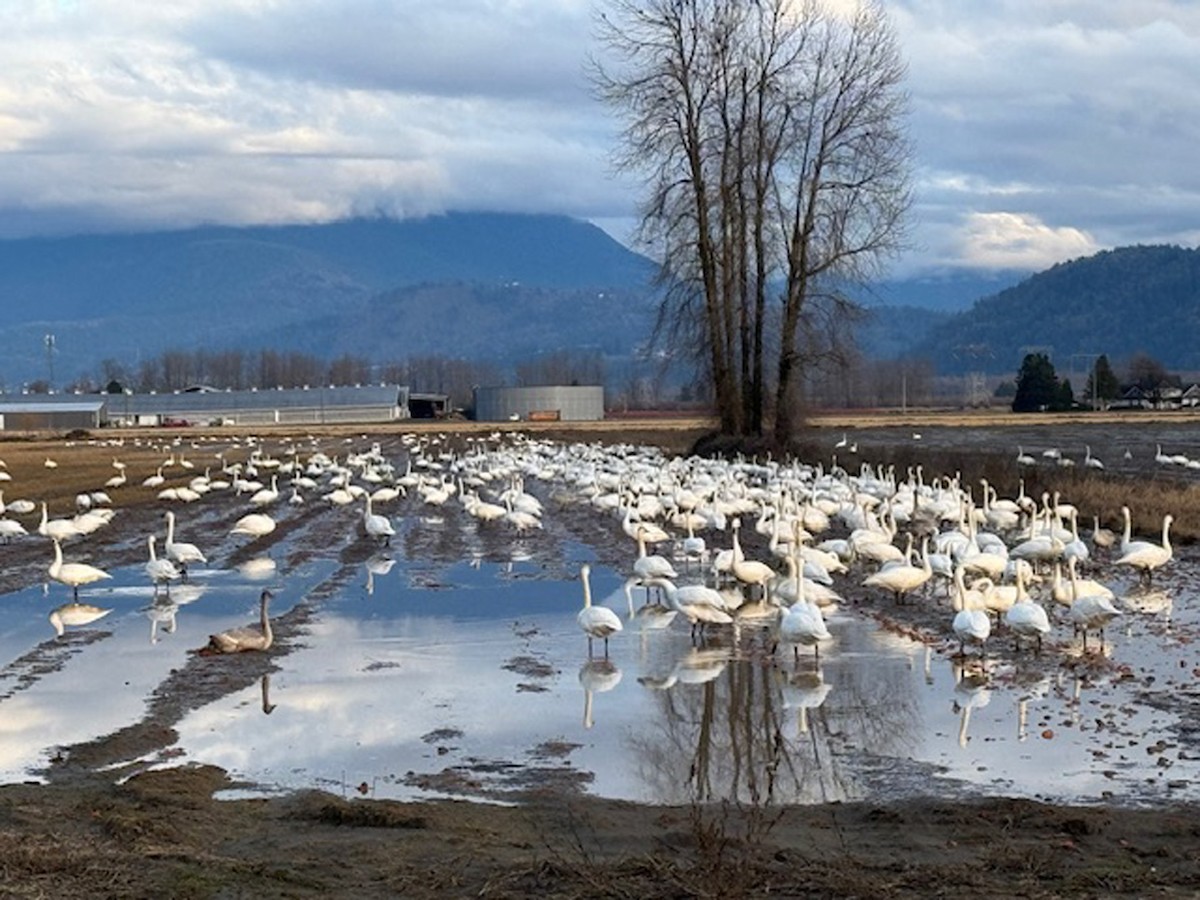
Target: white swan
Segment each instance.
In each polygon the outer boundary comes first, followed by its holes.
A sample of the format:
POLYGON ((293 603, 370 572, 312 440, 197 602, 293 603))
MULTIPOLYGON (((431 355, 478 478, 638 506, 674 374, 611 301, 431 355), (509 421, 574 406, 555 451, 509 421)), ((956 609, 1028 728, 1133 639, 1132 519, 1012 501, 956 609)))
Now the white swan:
POLYGON ((263 513, 252 513, 242 517, 235 524, 230 533, 245 535, 256 538, 264 536, 275 530, 276 522, 270 515, 263 513))
POLYGON ((57 541, 61 541, 73 537, 78 536, 80 532, 78 526, 74 520, 60 519, 48 519, 47 505, 44 500, 41 504, 42 516, 37 530, 39 534, 57 541))
POLYGON ((933 575, 932 566, 928 556, 928 537, 922 539, 922 547, 921 551, 922 563, 920 567, 903 563, 885 568, 869 576, 863 581, 863 585, 869 587, 879 587, 891 592, 894 596, 897 603, 901 603, 907 594, 925 585, 933 575))
POLYGON ((623 626, 618 616, 607 607, 593 606, 589 579, 591 567, 585 563, 579 568, 584 598, 584 605, 577 615, 577 623, 587 636, 589 657, 592 655, 592 643, 594 638, 602 638, 604 643, 605 658, 608 654, 608 637, 623 630, 623 626))
POLYGON ((678 588, 670 579, 661 578, 650 579, 647 585, 660 587, 664 591, 669 605, 685 617, 691 625, 692 637, 696 638, 697 630, 703 639, 706 626, 710 624, 731 624, 733 619, 726 601, 719 591, 704 585, 686 585, 678 588))
POLYGON ((638 545, 638 556, 633 565, 634 574, 645 583, 655 579, 673 579, 679 577, 669 560, 660 555, 647 554, 646 528, 640 525, 635 533, 638 545))
POLYGON ((263 488, 255 492, 251 497, 249 501, 252 505, 258 508, 264 508, 278 501, 279 493, 277 482, 277 475, 272 474, 271 479, 271 486, 268 488, 263 488))
POLYGON ((207 563, 206 557, 194 544, 186 542, 178 542, 174 541, 175 527, 175 514, 171 511, 167 511, 165 515, 167 522, 167 534, 164 549, 167 557, 179 567, 183 580, 187 580, 187 566, 192 563, 207 563))
POLYGON ((740 527, 740 520, 735 519, 732 527, 733 559, 731 570, 734 577, 739 583, 748 586, 759 585, 763 590, 765 599, 769 599, 771 595, 771 583, 777 574, 774 569, 761 561, 745 559, 744 554, 741 548, 738 534, 740 527))
POLYGON ((27 535, 27 530, 18 522, 14 520, 5 518, 0 518, 0 539, 6 544, 14 537, 27 535))
POLYGON ((63 584, 72 587, 74 599, 78 600, 78 590, 80 586, 106 579, 111 578, 108 573, 96 567, 82 563, 64 563, 60 540, 53 538, 55 557, 48 569, 50 578, 63 584))
POLYGON ((156 591, 159 584, 166 584, 181 577, 180 571, 169 558, 158 558, 156 552, 156 538, 153 534, 148 537, 149 560, 144 567, 145 572, 152 582, 156 591))
POLYGON ((273 636, 268 615, 268 604, 273 595, 269 590, 263 590, 260 596, 260 624, 231 629, 211 636, 206 648, 207 652, 228 653, 269 649, 273 641, 273 636))
POLYGON ((1115 563, 1119 565, 1127 565, 1139 570, 1148 582, 1152 579, 1153 571, 1169 562, 1174 554, 1169 538, 1169 530, 1174 518, 1169 513, 1164 516, 1162 528, 1162 544, 1142 541, 1129 543, 1124 547, 1122 556, 1115 563))
POLYGON ((819 661, 819 649, 820 643, 831 640, 832 636, 825 625, 823 614, 816 604, 807 600, 805 596, 805 580, 802 576, 797 566, 794 579, 797 600, 783 613, 779 623, 779 633, 781 641, 793 643, 794 659, 798 661, 800 644, 814 647, 814 657, 819 661))
POLYGON ((365 499, 365 506, 363 514, 363 528, 367 536, 377 541, 381 539, 384 546, 390 545, 390 538, 396 533, 388 517, 372 513, 372 498, 368 494, 365 499))
POLYGON ((981 656, 985 651, 985 646, 991 630, 991 622, 986 612, 982 609, 983 599, 976 590, 968 592, 964 585, 962 567, 958 565, 955 569, 954 580, 956 589, 953 602, 956 614, 952 622, 953 631, 960 642, 960 654, 965 654, 965 646, 969 643, 979 645, 981 656))
POLYGON ((1076 633, 1083 632, 1083 647, 1086 652, 1088 630, 1095 630, 1099 632, 1102 649, 1104 637, 1104 629, 1108 622, 1121 614, 1107 597, 1099 594, 1091 594, 1085 595, 1080 593, 1076 576, 1074 561, 1070 561, 1069 570, 1073 593, 1073 599, 1069 614, 1076 633))
POLYGON ((1014 641, 1019 645, 1020 637, 1032 637, 1036 639, 1038 652, 1041 650, 1043 635, 1050 633, 1049 618, 1044 608, 1031 600, 1025 590, 1024 573, 1018 569, 1016 576, 1017 597, 1015 602, 1004 615, 1004 620, 1014 635, 1014 641))

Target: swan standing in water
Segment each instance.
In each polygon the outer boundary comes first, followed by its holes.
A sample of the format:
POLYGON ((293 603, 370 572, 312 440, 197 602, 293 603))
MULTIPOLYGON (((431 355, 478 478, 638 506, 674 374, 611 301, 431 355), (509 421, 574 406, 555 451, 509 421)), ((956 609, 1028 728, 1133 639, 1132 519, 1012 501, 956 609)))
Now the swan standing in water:
POLYGON ((263 590, 260 597, 260 623, 232 629, 210 636, 209 645, 204 649, 211 653, 233 653, 258 650, 265 651, 271 647, 273 636, 268 615, 268 604, 273 595, 269 590, 263 590))
POLYGON ((1169 531, 1174 517, 1170 514, 1166 514, 1163 519, 1161 544, 1144 541, 1137 541, 1126 544, 1123 548, 1123 555, 1115 563, 1119 565, 1128 565, 1139 570, 1149 584, 1154 569, 1161 567, 1171 560, 1173 553, 1169 538, 1169 531))
POLYGON ((174 541, 175 525, 175 514, 168 510, 165 514, 167 522, 167 535, 164 549, 167 557, 179 567, 183 580, 187 581, 187 565, 194 562, 206 563, 207 559, 204 555, 193 543, 179 542, 174 541))
POLYGON ((372 506, 372 499, 370 495, 365 496, 365 506, 362 519, 363 529, 366 535, 371 538, 377 540, 382 539, 383 546, 390 546, 390 538, 395 534, 394 529, 388 517, 373 513, 372 506))
POLYGON ((954 578, 955 589, 953 603, 956 613, 952 622, 953 631, 960 642, 960 656, 965 656, 965 647, 968 642, 978 645, 981 657, 985 654, 985 646, 991 630, 991 621, 983 607, 983 599, 978 591, 969 591, 964 587, 962 565, 955 567, 954 578))
POLYGON ((823 615, 817 605, 807 600, 805 596, 805 582, 798 567, 795 570, 795 579, 796 601, 784 612, 779 624, 780 640, 793 643, 794 660, 798 662, 800 645, 812 646, 814 650, 814 658, 819 660, 819 644, 832 638, 825 624, 823 615))
POLYGON ((1043 635, 1048 634, 1051 629, 1046 610, 1039 604, 1032 601, 1025 589, 1025 574, 1019 569, 1016 574, 1017 595, 1014 604, 1004 613, 1004 620, 1014 635, 1014 642, 1019 645, 1020 636, 1035 637, 1038 651, 1041 651, 1043 635))
POLYGON ((158 558, 156 554, 156 538, 153 534, 148 537, 149 560, 145 565, 144 570, 152 582, 156 593, 160 584, 167 584, 169 589, 169 582, 180 578, 181 574, 179 570, 171 560, 166 558, 158 558))
POLYGON ((1101 642, 1101 651, 1103 651, 1104 629, 1108 622, 1121 615, 1109 598, 1101 594, 1081 594, 1074 560, 1070 560, 1069 568, 1073 597, 1069 615, 1076 633, 1083 632, 1083 646, 1085 653, 1087 646, 1087 634, 1089 630, 1098 630, 1101 642))
POLYGON ((591 567, 586 563, 580 567, 580 576, 583 588, 584 606, 577 615, 577 622, 588 638, 588 653, 591 658, 593 638, 603 638, 605 657, 608 657, 608 640, 609 636, 622 630, 623 626, 618 616, 611 610, 606 607, 593 606, 589 579, 591 567))
POLYGON ((72 587, 74 600, 78 600, 78 587, 112 577, 106 572, 93 566, 82 563, 64 563, 60 541, 56 537, 53 541, 55 557, 48 569, 48 573, 51 579, 72 587))

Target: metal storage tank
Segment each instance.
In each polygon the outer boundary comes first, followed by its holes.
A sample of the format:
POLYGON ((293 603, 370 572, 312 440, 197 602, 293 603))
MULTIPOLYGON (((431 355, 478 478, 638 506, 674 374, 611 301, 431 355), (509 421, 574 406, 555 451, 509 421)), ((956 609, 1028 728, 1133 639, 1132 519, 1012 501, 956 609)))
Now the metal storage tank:
POLYGON ((474 412, 476 421, 594 421, 604 418, 604 394, 602 386, 568 386, 552 385, 528 387, 475 387, 474 392, 474 412))

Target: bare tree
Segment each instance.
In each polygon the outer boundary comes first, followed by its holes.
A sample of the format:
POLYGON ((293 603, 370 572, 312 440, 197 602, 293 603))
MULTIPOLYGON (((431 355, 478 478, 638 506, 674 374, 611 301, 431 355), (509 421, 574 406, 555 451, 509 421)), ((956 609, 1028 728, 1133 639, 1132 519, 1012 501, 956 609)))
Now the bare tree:
POLYGON ((876 274, 877 267, 902 246, 904 216, 909 206, 909 147, 904 135, 904 65, 879 0, 864 0, 849 14, 828 10, 820 0, 646 0, 606 0, 598 31, 611 59, 596 63, 592 74, 600 96, 625 122, 618 165, 645 177, 639 238, 661 257, 666 291, 659 319, 658 337, 692 348, 711 380, 723 431, 758 435, 766 430, 772 389, 775 439, 786 442, 796 426, 797 383, 803 364, 845 352, 846 322, 857 308, 838 288, 876 274))

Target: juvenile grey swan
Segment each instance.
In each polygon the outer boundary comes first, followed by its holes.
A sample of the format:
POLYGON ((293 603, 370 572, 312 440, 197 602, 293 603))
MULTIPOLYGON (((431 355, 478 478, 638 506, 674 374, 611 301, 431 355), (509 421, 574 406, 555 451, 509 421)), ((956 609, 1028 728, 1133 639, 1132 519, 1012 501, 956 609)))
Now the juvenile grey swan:
POLYGON ((263 590, 260 599, 260 624, 235 628, 210 636, 210 640, 205 650, 211 653, 233 653, 256 650, 260 651, 269 649, 273 640, 268 614, 268 603, 272 596, 270 590, 263 590))

